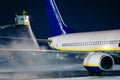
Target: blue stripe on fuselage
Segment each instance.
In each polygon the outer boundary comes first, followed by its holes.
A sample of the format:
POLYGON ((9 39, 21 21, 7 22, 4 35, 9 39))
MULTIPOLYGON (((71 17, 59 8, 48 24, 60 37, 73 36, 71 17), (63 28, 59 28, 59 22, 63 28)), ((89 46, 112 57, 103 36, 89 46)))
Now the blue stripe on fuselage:
POLYGON ((119 42, 118 47, 120 47, 120 43, 119 42))
POLYGON ((89 71, 97 71, 95 72, 100 71, 101 71, 99 67, 95 67, 89 66, 83 66, 89 71))

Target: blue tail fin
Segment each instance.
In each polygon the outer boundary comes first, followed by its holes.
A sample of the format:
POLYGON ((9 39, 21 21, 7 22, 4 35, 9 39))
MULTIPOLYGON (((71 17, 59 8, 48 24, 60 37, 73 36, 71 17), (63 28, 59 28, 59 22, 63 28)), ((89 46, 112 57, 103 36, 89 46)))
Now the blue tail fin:
POLYGON ((74 33, 75 31, 67 27, 64 23, 58 9, 54 0, 46 0, 47 11, 48 19, 49 26, 50 30, 50 35, 51 37, 61 35, 63 34, 74 33))

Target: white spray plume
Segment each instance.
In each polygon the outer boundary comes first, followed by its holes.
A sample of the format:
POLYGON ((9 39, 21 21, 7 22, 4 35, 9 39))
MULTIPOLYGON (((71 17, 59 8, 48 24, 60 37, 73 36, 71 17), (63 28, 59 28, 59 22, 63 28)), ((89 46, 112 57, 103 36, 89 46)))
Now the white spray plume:
MULTIPOLYGON (((14 80, 15 79, 21 79, 21 77, 26 78, 24 79, 28 78, 32 78, 28 76, 30 75, 29 74, 25 74, 24 72, 24 76, 19 73, 20 72, 38 71, 41 72, 41 73, 38 74, 42 76, 42 72, 48 72, 47 71, 51 72, 56 71, 73 70, 84 70, 81 64, 75 63, 76 64, 72 63, 69 59, 64 60, 60 60, 56 58, 57 55, 56 54, 52 54, 52 56, 49 55, 51 55, 50 53, 46 53, 32 52, 11 52, 3 51, 3 54, 1 54, 0 55, 6 55, 8 57, 9 61, 9 65, 13 66, 11 68, 13 72, 17 72, 12 76, 14 80)), ((17 49, 38 49, 45 50, 48 48, 45 46, 39 46, 32 31, 30 24, 29 25, 28 29, 31 36, 32 40, 19 40, 21 41, 14 40, 7 45, 1 45, 2 48, 8 48, 12 49, 10 48, 17 49)), ((22 35, 20 33, 20 37, 24 37, 27 35, 22 35)), ((37 75, 33 75, 35 76, 31 76, 33 77, 37 77, 37 75)), ((23 34, 24 32, 23 33, 21 32, 23 34)))

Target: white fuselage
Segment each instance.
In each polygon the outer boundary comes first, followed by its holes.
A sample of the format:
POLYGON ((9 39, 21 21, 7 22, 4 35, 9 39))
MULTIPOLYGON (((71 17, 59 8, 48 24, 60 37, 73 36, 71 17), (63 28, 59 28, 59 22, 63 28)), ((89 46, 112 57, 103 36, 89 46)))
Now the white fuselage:
POLYGON ((120 35, 120 29, 116 30, 114 30, 100 31, 90 32, 76 33, 62 35, 53 37, 51 37, 48 39, 53 41, 49 44, 52 48, 54 48, 59 50, 74 51, 119 51, 120 49, 120 38, 119 33, 120 35))

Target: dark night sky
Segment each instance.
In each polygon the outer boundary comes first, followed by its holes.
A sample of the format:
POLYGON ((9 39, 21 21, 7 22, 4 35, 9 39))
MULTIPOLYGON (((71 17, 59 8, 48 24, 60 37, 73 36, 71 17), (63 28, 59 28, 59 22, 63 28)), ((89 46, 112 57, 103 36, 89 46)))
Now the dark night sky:
MULTIPOLYGON (((75 30, 79 31, 77 32, 90 31, 102 30, 111 29, 116 29, 120 28, 120 1, 118 0, 56 0, 57 5, 64 20, 66 24, 75 30)), ((37 38, 45 38, 49 37, 49 32, 48 28, 46 12, 45 7, 45 0, 1 0, 0 5, 0 25, 12 23, 14 23, 14 19, 15 13, 19 13, 22 12, 23 9, 27 9, 29 12, 31 24, 33 30, 37 38)))

